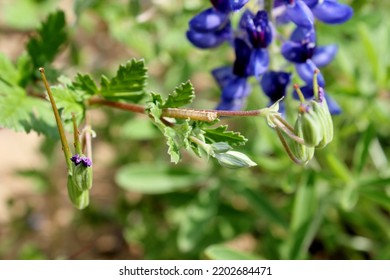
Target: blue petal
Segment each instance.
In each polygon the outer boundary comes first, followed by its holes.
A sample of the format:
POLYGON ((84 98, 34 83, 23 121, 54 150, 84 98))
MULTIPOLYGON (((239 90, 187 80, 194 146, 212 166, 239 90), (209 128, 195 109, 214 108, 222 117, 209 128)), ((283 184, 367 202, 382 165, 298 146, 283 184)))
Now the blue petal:
POLYGON ((205 10, 197 15, 191 19, 189 23, 190 29, 191 29, 202 32, 210 32, 215 31, 219 29, 225 25, 229 19, 228 14, 222 13, 212 8, 208 8, 210 9, 205 10))
POLYGON ((257 77, 261 75, 267 71, 269 63, 269 58, 268 51, 265 49, 254 49, 251 54, 251 55, 249 63, 250 75, 257 77))
POLYGON ((222 92, 222 96, 221 94, 222 99, 232 101, 230 100, 236 99, 240 99, 246 97, 249 93, 251 89, 251 88, 246 78, 238 77, 233 77, 227 84, 223 89, 222 92))
POLYGON ((298 0, 293 3, 287 5, 287 13, 292 21, 298 26, 307 27, 309 28, 313 26, 314 22, 314 18, 313 14, 306 4, 301 0, 298 0))
POLYGON ((239 38, 236 38, 234 42, 235 51, 236 57, 233 67, 233 74, 234 74, 241 77, 247 77, 251 75, 249 65, 251 57, 251 49, 249 45, 243 40, 239 38))
MULTIPOLYGON (((308 84, 313 83, 313 78, 314 72, 317 68, 317 66, 310 59, 305 62, 306 63, 295 64, 296 71, 303 81, 304 81, 308 84)), ((319 73, 317 77, 318 82, 319 86, 324 87, 325 85, 325 81, 321 73, 319 73)))
POLYGON ((211 72, 214 78, 220 87, 223 88, 226 86, 233 76, 232 70, 233 72, 233 67, 231 66, 223 66, 212 70, 211 72))
POLYGON ((216 108, 216 110, 221 110, 236 111, 240 110, 244 107, 246 100, 245 98, 240 98, 242 99, 236 99, 228 100, 222 99, 221 101, 216 108))
POLYGON ((272 31, 268 20, 268 16, 266 11, 260 11, 253 17, 247 14, 246 19, 244 25, 246 26, 246 30, 248 34, 249 39, 252 44, 254 48, 265 48, 271 43, 272 39, 272 31))
POLYGON ((333 115, 337 115, 342 113, 342 109, 341 108, 335 100, 331 98, 328 94, 325 94, 325 99, 326 99, 329 110, 329 112, 333 115))
POLYGON ((286 72, 282 72, 270 71, 264 74, 260 82, 261 87, 265 94, 270 98, 271 102, 274 102, 286 95, 286 90, 291 80, 291 73, 286 72))
POLYGON ((296 63, 304 63, 307 59, 311 58, 313 49, 314 47, 312 48, 307 45, 303 45, 300 43, 291 41, 287 41, 283 43, 281 50, 282 55, 286 58, 285 59, 291 62, 296 63))
POLYGON ((290 40, 296 42, 303 44, 307 44, 311 43, 315 45, 316 40, 316 36, 315 29, 313 28, 299 27, 295 28, 290 37, 290 40))
POLYGON ((227 40, 229 40, 230 39, 232 35, 231 28, 230 24, 227 24, 224 28, 215 32, 199 32, 192 29, 188 30, 186 34, 187 35, 187 39, 194 45, 199 48, 204 49, 217 47, 227 40))
POLYGON ((211 2, 215 9, 216 9, 222 12, 227 13, 241 9, 249 0, 211 0, 211 2))
POLYGON ((325 0, 321 3, 320 3, 313 8, 313 13, 319 20, 329 24, 337 24, 342 23, 349 20, 352 16, 353 14, 353 10, 350 6, 343 4, 341 4, 333 0, 325 0))
POLYGON ((318 4, 319 0, 303 0, 309 8, 313 8, 314 6, 318 4))
POLYGON ((312 57, 312 60, 317 67, 323 67, 325 66, 333 60, 338 50, 338 49, 337 45, 333 44, 334 45, 321 46, 316 48, 312 57))
POLYGON ((230 4, 232 11, 236 11, 242 8, 249 0, 230 0, 230 4))

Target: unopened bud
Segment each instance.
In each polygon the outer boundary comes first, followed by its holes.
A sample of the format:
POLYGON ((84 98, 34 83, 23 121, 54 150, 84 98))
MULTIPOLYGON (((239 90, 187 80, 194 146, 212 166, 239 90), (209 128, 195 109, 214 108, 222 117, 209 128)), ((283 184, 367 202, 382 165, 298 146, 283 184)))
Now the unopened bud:
POLYGON ((221 165, 227 168, 235 169, 239 168, 256 166, 257 164, 250 159, 249 157, 242 153, 234 151, 227 151, 229 152, 216 154, 215 153, 215 157, 221 165))
POLYGON ((81 191, 83 191, 91 189, 92 185, 92 166, 91 168, 92 163, 91 160, 83 155, 79 155, 75 154, 70 160, 74 163, 72 171, 72 178, 74 186, 78 188, 81 191))
MULTIPOLYGON (((295 152, 295 156, 300 160, 304 162, 305 164, 313 158, 315 149, 314 147, 310 147, 305 145, 306 144, 301 144, 295 141, 294 142, 293 147, 295 152)), ((299 137, 303 138, 302 117, 299 115, 296 121, 294 129, 294 133, 299 137)))
POLYGON ((305 142, 306 145, 310 147, 314 147, 318 145, 322 139, 323 137, 323 131, 321 123, 316 112, 314 112, 310 107, 301 112, 302 124, 302 128, 303 138, 305 142))
POLYGON ((322 148, 332 141, 333 135, 333 123, 328 109, 326 103, 325 99, 324 98, 322 102, 318 102, 314 100, 311 103, 313 112, 317 115, 322 130, 323 136, 316 148, 322 148))
POLYGON ((76 186, 73 179, 73 175, 68 175, 67 182, 68 195, 71 201, 75 207, 79 209, 83 209, 87 207, 89 203, 89 191, 87 190, 80 190, 78 186, 76 186))

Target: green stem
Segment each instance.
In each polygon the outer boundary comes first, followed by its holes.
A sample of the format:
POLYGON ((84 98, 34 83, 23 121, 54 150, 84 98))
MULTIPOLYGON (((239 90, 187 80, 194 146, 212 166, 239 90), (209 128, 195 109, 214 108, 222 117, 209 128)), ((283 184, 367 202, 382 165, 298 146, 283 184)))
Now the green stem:
POLYGON ((294 88, 296 91, 302 104, 305 103, 305 99, 303 94, 298 84, 294 84, 294 88))
POLYGON ((317 101, 319 101, 319 92, 318 83, 317 76, 318 78, 319 71, 317 68, 314 72, 313 79, 313 86, 314 96, 317 101))
POLYGON ((73 128, 74 134, 74 144, 75 150, 77 154, 82 154, 82 151, 80 141, 80 136, 76 121, 75 115, 73 112, 72 115, 73 128))
POLYGON ((43 81, 49 97, 53 111, 56 121, 59 134, 61 141, 63 151, 68 169, 68 171, 72 170, 71 156, 72 156, 69 148, 60 116, 49 85, 46 77, 45 74, 44 68, 40 67, 39 70, 41 74, 43 81))

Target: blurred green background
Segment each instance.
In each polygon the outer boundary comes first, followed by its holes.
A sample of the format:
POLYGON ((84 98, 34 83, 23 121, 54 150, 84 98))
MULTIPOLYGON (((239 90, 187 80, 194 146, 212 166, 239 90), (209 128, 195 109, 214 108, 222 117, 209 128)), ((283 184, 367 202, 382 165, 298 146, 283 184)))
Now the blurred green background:
MULTIPOLYGON (((257 167, 241 170, 229 170, 220 167, 211 160, 207 162, 187 153, 177 166, 170 163, 162 136, 146 117, 109 109, 92 111, 92 125, 98 136, 94 140, 94 187, 91 192, 91 205, 84 211, 75 210, 68 200, 66 190, 66 174, 58 139, 0 129, 0 254, 1 259, 274 259, 390 259, 390 169, 388 160, 390 151, 390 5, 387 1, 344 1, 356 11, 353 18, 343 25, 329 26, 317 24, 319 44, 338 43, 339 52, 335 60, 322 71, 327 81, 327 92, 342 106, 343 114, 334 117, 335 140, 324 149, 316 151, 316 157, 305 167, 294 165, 285 153, 275 134, 260 118, 235 118, 223 120, 229 127, 244 134, 250 141, 240 149, 258 163, 257 167)), ((218 103, 220 92, 209 73, 215 67, 231 63, 234 55, 228 46, 206 51, 197 50, 186 41, 185 34, 190 18, 209 5, 209 1, 191 0, 159 0, 149 1, 127 0, 109 1, 1 0, 0 5, 0 52, 15 61, 22 55, 29 37, 51 11, 64 9, 71 32, 69 43, 53 63, 61 74, 72 77, 77 72, 89 72, 95 77, 102 73, 112 75, 118 66, 133 57, 145 59, 150 75, 148 89, 169 94, 176 85, 190 78, 197 92, 193 108, 212 109, 218 103)), ((268 101, 255 86, 248 103, 248 109, 264 107, 268 101)))

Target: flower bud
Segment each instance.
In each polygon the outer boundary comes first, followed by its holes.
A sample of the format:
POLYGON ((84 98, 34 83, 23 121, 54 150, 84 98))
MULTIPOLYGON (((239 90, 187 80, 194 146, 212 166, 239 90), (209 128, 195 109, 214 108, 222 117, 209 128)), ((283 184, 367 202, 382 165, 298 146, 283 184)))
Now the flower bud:
POLYGON ((81 156, 76 154, 71 159, 74 163, 72 171, 72 179, 74 186, 78 188, 80 190, 78 191, 83 191, 91 189, 92 185, 92 166, 91 168, 92 163, 91 160, 86 157, 82 155, 81 156))
POLYGON ((87 207, 89 203, 89 191, 87 190, 80 190, 78 186, 74 184, 73 175, 68 174, 67 183, 68 195, 74 206, 79 209, 83 209, 87 207))
POLYGON ((250 159, 249 157, 242 153, 234 151, 228 151, 225 153, 219 153, 215 154, 215 157, 221 165, 227 168, 235 169, 239 168, 256 166, 257 164, 250 159))
POLYGON ((316 147, 317 148, 322 148, 332 141, 333 135, 333 124, 329 111, 327 107, 324 103, 313 100, 311 103, 313 112, 318 116, 318 119, 320 123, 323 135, 322 139, 316 147))
POLYGON ((302 122, 302 128, 303 138, 305 142, 306 145, 310 147, 314 147, 318 145, 322 139, 323 137, 323 131, 321 123, 318 116, 318 113, 314 111, 310 108, 304 110, 301 114, 302 122))
MULTIPOLYGON (((293 147, 295 152, 295 156, 300 160, 304 162, 305 164, 313 158, 315 149, 314 147, 310 147, 299 143, 294 141, 293 147)), ((299 116, 298 117, 295 124, 294 131, 295 135, 299 137, 303 138, 302 118, 303 117, 299 116)))

